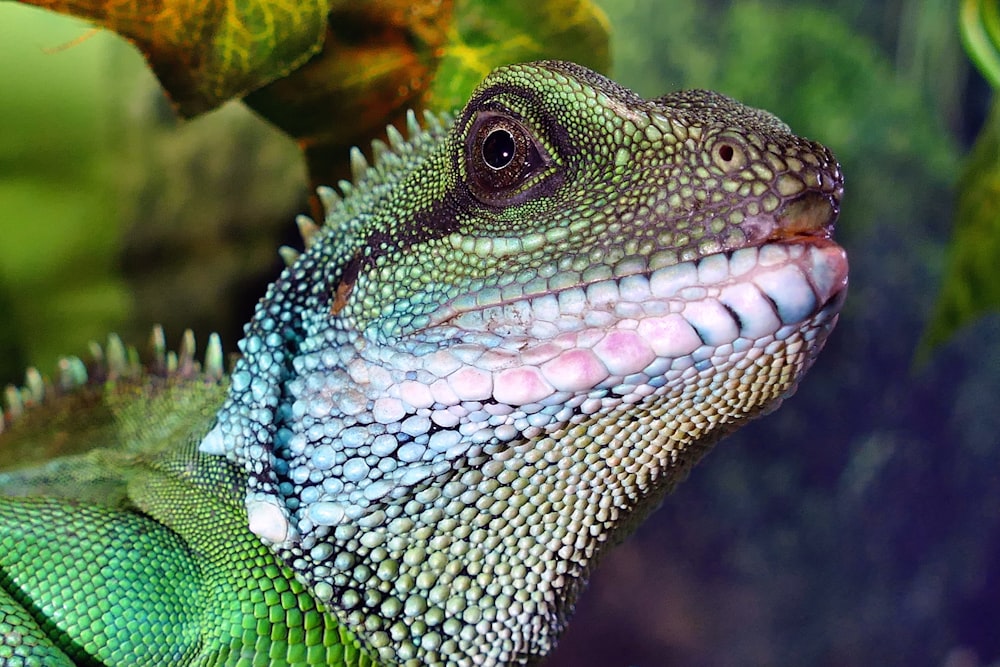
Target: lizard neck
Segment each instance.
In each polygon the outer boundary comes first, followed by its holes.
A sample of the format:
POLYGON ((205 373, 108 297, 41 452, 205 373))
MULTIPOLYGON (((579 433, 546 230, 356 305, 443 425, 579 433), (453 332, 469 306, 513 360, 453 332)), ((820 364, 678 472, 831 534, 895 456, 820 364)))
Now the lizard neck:
POLYGON ((788 388, 787 382, 812 361, 802 336, 824 336, 833 323, 823 311, 804 334, 796 329, 777 342, 771 336, 735 352, 731 345, 674 360, 659 380, 638 393, 612 388, 552 399, 561 407, 553 420, 541 404, 512 406, 474 395, 471 379, 442 383, 432 369, 445 373, 451 356, 464 353, 426 339, 391 348, 371 344, 357 331, 336 327, 306 340, 326 340, 324 345, 305 344, 294 364, 298 376, 285 384, 286 421, 278 424, 279 488, 301 490, 281 500, 291 511, 294 538, 279 546, 279 553, 330 609, 386 661, 416 658, 427 664, 459 664, 469 657, 487 664, 521 664, 548 653, 555 644, 592 567, 611 544, 626 535, 729 427, 755 414, 762 403, 773 405, 788 388), (755 396, 731 390, 736 378, 755 387, 755 396), (693 418, 693 404, 701 404, 700 418, 693 418))

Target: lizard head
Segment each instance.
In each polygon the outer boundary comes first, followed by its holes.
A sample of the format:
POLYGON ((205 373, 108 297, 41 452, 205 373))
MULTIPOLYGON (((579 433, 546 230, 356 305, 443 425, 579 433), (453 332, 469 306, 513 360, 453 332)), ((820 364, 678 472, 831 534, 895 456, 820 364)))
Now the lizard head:
POLYGON ((617 84, 573 64, 550 62, 506 68, 493 74, 478 88, 434 153, 397 185, 399 193, 374 214, 339 280, 334 309, 379 343, 424 333, 459 312, 560 291, 560 286, 596 283, 599 276, 621 278, 771 241, 819 241, 831 237, 844 184, 834 155, 822 145, 797 137, 776 117, 710 91, 685 91, 647 101, 617 84))
POLYGON ((430 117, 426 128, 411 127, 409 142, 390 131, 390 146, 337 198, 306 251, 271 287, 246 331, 227 402, 202 447, 242 464, 248 475, 247 506, 251 529, 273 545, 302 579, 387 662, 518 664, 551 649, 590 570, 608 546, 624 537, 721 435, 780 403, 794 388, 835 324, 848 279, 845 252, 831 239, 844 185, 838 164, 827 148, 796 136, 778 118, 715 93, 691 90, 648 101, 591 71, 568 63, 544 62, 500 68, 485 80, 453 121, 430 117))

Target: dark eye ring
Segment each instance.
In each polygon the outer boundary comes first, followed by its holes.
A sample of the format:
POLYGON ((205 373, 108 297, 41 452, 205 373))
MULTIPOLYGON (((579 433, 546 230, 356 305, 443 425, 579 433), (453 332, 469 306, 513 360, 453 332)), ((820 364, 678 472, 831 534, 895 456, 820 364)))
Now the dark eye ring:
POLYGON ((528 129, 519 121, 504 114, 492 112, 484 112, 479 115, 472 127, 468 138, 467 159, 471 189, 478 199, 491 204, 509 204, 523 196, 522 187, 541 171, 549 162, 543 158, 544 152, 528 129))

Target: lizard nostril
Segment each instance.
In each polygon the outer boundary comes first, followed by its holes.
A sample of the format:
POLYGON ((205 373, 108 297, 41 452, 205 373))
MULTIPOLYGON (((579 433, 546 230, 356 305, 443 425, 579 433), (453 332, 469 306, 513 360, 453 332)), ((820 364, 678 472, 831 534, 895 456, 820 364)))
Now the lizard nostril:
POLYGON ((746 155, 742 148, 731 140, 723 139, 716 144, 711 153, 712 159, 716 166, 725 173, 731 173, 736 170, 742 168, 747 162, 746 155))

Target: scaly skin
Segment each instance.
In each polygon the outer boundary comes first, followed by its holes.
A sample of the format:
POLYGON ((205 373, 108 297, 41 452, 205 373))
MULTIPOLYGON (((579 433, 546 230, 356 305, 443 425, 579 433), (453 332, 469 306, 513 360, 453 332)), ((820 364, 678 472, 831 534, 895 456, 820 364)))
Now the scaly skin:
MULTIPOLYGON (((229 385, 187 379, 154 398, 119 399, 117 445, 62 465, 89 478, 111 469, 120 481, 113 508, 68 503, 76 489, 55 500, 0 498, 0 650, 12 665, 55 653, 112 664, 159 664, 269 664, 307 664, 306 655, 337 664, 480 665, 527 665, 551 651, 589 574, 607 548, 627 535, 720 436, 779 403, 794 387, 834 326, 847 283, 846 256, 830 238, 843 189, 839 166, 826 148, 793 135, 778 119, 711 92, 683 92, 647 101, 580 66, 548 62, 500 68, 486 79, 452 123, 437 118, 377 146, 374 166, 354 153, 356 179, 341 198, 324 189, 329 214, 321 229, 303 220, 307 248, 269 289, 249 324, 229 385), (98 573, 99 554, 117 558, 98 573)), ((29 471, 0 478, 18 496, 52 488, 52 473, 29 471)))

